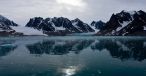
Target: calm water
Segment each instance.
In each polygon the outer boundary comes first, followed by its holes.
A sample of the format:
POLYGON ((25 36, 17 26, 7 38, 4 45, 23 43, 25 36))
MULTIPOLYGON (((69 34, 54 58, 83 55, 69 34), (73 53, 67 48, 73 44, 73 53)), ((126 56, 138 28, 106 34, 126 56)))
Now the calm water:
POLYGON ((0 38, 0 76, 146 76, 146 38, 142 37, 90 37, 84 36, 56 37, 33 37, 29 36, 31 37, 22 37, 4 38, 0 38))

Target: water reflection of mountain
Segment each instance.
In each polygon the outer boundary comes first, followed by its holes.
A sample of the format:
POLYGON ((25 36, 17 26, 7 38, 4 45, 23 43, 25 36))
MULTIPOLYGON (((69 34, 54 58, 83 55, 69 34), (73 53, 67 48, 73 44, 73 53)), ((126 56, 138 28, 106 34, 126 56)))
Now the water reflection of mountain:
POLYGON ((11 44, 15 41, 7 41, 9 40, 5 41, 0 40, 0 57, 3 56, 5 56, 12 51, 18 47, 14 45, 11 44))
POLYGON ((91 46, 92 50, 97 50, 102 51, 103 49, 107 49, 112 57, 114 58, 118 58, 122 60, 134 59, 135 60, 141 61, 145 59, 146 59, 146 42, 145 44, 144 40, 99 40, 99 42, 97 42, 93 45, 91 46))
POLYGON ((145 59, 146 59, 146 44, 144 40, 121 40, 123 39, 119 40, 107 39, 103 39, 101 40, 54 40, 44 41, 33 44, 26 45, 26 46, 28 49, 31 55, 32 54, 41 54, 39 55, 43 54, 56 55, 62 55, 67 54, 71 52, 73 52, 77 54, 80 53, 80 52, 88 47, 91 47, 91 50, 97 50, 102 51, 104 49, 108 50, 110 54, 113 58, 117 58, 123 60, 127 60, 132 59, 136 60, 141 61, 145 59))
POLYGON ((95 40, 72 40, 60 41, 62 40, 58 41, 60 40, 55 41, 49 40, 51 41, 44 41, 33 44, 28 45, 26 46, 30 52, 30 54, 47 54, 56 55, 60 55, 69 54, 67 53, 73 52, 77 54, 81 52, 79 51, 81 51, 86 48, 90 46, 94 41, 95 40))

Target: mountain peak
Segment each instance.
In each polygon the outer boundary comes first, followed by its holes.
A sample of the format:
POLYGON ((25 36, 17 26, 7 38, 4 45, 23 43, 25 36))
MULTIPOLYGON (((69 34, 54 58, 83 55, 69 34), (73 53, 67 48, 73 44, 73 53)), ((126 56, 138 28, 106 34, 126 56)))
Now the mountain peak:
POLYGON ((123 13, 129 13, 130 15, 134 15, 134 14, 138 12, 136 11, 128 11, 124 10, 120 12, 123 13))
POLYGON ((4 21, 9 20, 7 18, 2 15, 0 15, 0 21, 4 21))
POLYGON ((145 13, 146 13, 146 12, 142 11, 143 10, 135 11, 129 11, 123 10, 119 13, 114 14, 112 15, 117 15, 121 17, 124 17, 125 14, 126 16, 129 15, 131 16, 138 15, 145 13))
POLYGON ((79 19, 77 18, 74 20, 69 20, 68 18, 62 17, 47 18, 46 19, 35 17, 34 19, 30 19, 30 21, 28 22, 26 26, 28 27, 32 27, 36 29, 41 30, 44 32, 51 33, 49 32, 53 33, 56 32, 54 33, 59 32, 61 32, 59 31, 66 33, 66 32, 69 33, 76 33, 87 32, 91 32, 95 31, 91 28, 90 27, 90 26, 86 24, 79 19))
POLYGON ((5 35, 3 36, 8 35, 16 32, 15 31, 15 30, 12 29, 11 26, 18 26, 18 24, 17 24, 12 21, 1 15, 0 16, 0 35, 5 35))
POLYGON ((143 11, 142 10, 138 11, 126 11, 124 10, 119 13, 113 14, 110 19, 103 28, 105 28, 100 31, 99 33, 98 31, 98 34, 111 35, 122 35, 126 36, 124 35, 129 35, 139 32, 144 31, 144 27, 146 26, 146 13, 143 11))
POLYGON ((93 21, 91 24, 91 25, 94 29, 95 30, 101 30, 105 25, 106 24, 102 21, 101 20, 97 21, 93 21))
POLYGON ((18 24, 17 24, 5 17, 1 15, 0 16, 0 24, 4 26, 18 26, 18 24))
POLYGON ((77 18, 72 21, 79 22, 83 22, 78 18, 77 18))

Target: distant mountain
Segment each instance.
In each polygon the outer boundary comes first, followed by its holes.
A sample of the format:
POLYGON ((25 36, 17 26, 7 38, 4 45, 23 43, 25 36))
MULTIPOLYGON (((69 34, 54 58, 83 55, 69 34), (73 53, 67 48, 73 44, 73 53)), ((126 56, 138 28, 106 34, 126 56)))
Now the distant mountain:
POLYGON ((12 21, 1 15, 0 16, 0 35, 4 35, 3 36, 12 34, 16 34, 16 31, 11 28, 11 26, 18 26, 18 24, 17 24, 12 21))
POLYGON ((91 23, 91 27, 95 29, 93 30, 98 30, 96 31, 101 30, 102 30, 105 25, 105 22, 104 22, 100 20, 101 21, 94 21, 91 23))
POLYGON ((1 15, 0 16, 0 24, 3 26, 9 26, 7 27, 12 26, 18 26, 18 24, 17 24, 12 21, 1 15))
POLYGON ((44 33, 35 29, 22 26, 20 26, 7 18, 1 15, 0 16, 0 36, 9 36, 12 35, 14 36, 18 35, 16 36, 29 35, 44 35, 46 34, 42 34, 44 33))
POLYGON ((115 35, 120 36, 135 35, 146 35, 146 12, 139 10, 141 11, 123 11, 119 13, 115 14, 112 15, 110 19, 105 25, 97 34, 98 35, 115 35))
POLYGON ((31 27, 35 29, 41 30, 42 31, 46 34, 51 35, 49 34, 56 35, 65 35, 67 33, 77 33, 90 32, 94 32, 94 30, 87 24, 78 19, 72 20, 66 19, 68 18, 60 17, 48 18, 44 19, 40 17, 36 17, 31 19, 30 20, 26 25, 26 27, 31 27))

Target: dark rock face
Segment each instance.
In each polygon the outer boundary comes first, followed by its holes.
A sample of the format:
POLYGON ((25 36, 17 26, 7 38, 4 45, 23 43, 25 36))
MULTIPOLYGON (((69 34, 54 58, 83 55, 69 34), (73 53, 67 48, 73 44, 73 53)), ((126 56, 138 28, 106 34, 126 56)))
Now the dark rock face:
POLYGON ((102 21, 93 21, 91 24, 92 27, 95 27, 95 29, 100 30, 102 30, 105 25, 106 24, 102 21))
POLYGON ((18 26, 18 24, 14 23, 14 22, 1 15, 0 16, 0 23, 1 25, 14 26, 18 26))
POLYGON ((136 33, 139 33, 140 36, 141 34, 145 33, 145 29, 144 29, 146 26, 146 14, 145 12, 140 10, 141 11, 137 11, 129 12, 123 11, 119 13, 115 14, 112 15, 110 19, 103 28, 102 30, 97 33, 97 35, 111 35, 124 36, 131 35, 135 34, 136 36, 136 33))
POLYGON ((40 17, 36 17, 32 19, 29 19, 31 20, 27 23, 26 27, 33 27, 35 29, 41 30, 45 33, 63 33, 61 32, 66 33, 77 33, 88 32, 92 32, 94 31, 89 25, 84 23, 80 20, 78 19, 72 20, 72 21, 66 18, 62 17, 58 17, 58 18, 56 17, 52 18, 48 18, 44 19, 40 17))

